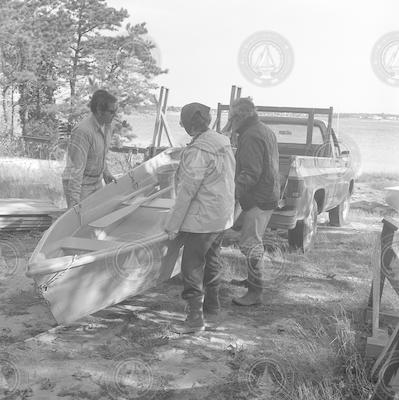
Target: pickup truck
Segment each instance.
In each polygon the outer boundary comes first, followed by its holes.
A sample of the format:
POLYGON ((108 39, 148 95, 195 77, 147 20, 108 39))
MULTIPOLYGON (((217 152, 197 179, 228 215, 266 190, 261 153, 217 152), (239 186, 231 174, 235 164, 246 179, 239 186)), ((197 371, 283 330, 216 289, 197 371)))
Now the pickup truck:
MULTIPOLYGON (((278 140, 281 193, 279 205, 273 214, 268 227, 272 229, 281 229, 288 230, 288 241, 291 248, 301 249, 304 253, 312 246, 317 230, 317 215, 328 211, 330 224, 338 227, 345 223, 349 212, 350 198, 353 192, 356 172, 348 150, 339 141, 332 127, 333 107, 325 109, 317 108, 269 107, 258 106, 257 110, 261 121, 274 131, 278 140), (321 119, 315 119, 315 115, 322 115, 327 118, 327 123, 321 119)), ((226 106, 218 104, 218 113, 220 122, 220 113, 227 110, 226 106)), ((232 142, 234 147, 234 138, 232 142)))

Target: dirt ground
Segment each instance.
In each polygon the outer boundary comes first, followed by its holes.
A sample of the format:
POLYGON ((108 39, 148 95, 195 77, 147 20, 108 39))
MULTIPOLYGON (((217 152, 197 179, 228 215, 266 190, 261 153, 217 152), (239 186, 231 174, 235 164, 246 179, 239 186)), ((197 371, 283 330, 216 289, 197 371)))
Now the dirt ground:
MULTIPOLYGON (((3 253, 0 257, 0 399, 63 399, 67 400, 88 399, 245 399, 260 398, 265 399, 294 398, 295 387, 311 369, 316 380, 337 373, 331 362, 331 345, 316 340, 315 326, 323 326, 327 331, 332 325, 328 323, 341 307, 351 316, 353 323, 359 325, 359 317, 366 304, 370 286, 370 270, 383 215, 398 216, 383 202, 384 193, 363 183, 358 185, 353 197, 349 224, 341 228, 328 227, 325 214, 320 216, 318 236, 313 250, 306 255, 285 252, 285 239, 279 238, 282 250, 276 254, 262 306, 243 308, 232 305, 231 298, 245 290, 229 281, 245 275, 245 265, 234 247, 223 249, 224 278, 221 290, 223 311, 218 325, 194 336, 174 334, 170 325, 184 318, 184 302, 180 299, 181 283, 178 276, 152 290, 97 313, 69 326, 57 326, 46 304, 34 290, 33 281, 25 276, 26 263, 41 236, 40 232, 0 237, 3 253)), ((360 330, 359 341, 364 341, 367 334, 360 330)))

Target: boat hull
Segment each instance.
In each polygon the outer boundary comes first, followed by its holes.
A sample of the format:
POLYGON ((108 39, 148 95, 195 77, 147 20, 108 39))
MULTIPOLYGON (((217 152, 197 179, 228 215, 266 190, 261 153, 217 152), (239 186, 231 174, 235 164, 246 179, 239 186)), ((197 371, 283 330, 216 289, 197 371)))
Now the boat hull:
POLYGON ((118 255, 118 251, 103 260, 87 264, 81 267, 70 269, 55 276, 54 281, 47 286, 43 286, 43 296, 48 301, 52 314, 58 323, 67 324, 107 307, 118 303, 130 296, 140 294, 166 280, 180 272, 180 262, 179 249, 175 242, 171 244, 166 241, 160 244, 146 248, 145 246, 138 250, 118 255))
POLYGON ((158 184, 157 171, 169 165, 177 165, 182 148, 172 148, 143 163, 118 180, 117 184, 110 184, 92 195, 64 214, 46 231, 29 260, 27 275, 33 277, 44 298, 48 301, 51 311, 58 323, 70 323, 85 316, 122 301, 128 297, 139 294, 163 282, 180 272, 181 250, 177 240, 171 242, 163 230, 164 221, 171 208, 162 204, 173 204, 173 193, 159 191, 164 199, 143 204, 143 200, 151 197, 152 191, 146 187, 158 184), (122 201, 132 194, 140 192, 138 206, 126 204, 122 201), (129 207, 134 211, 114 221, 112 217, 129 207), (110 219, 109 225, 103 223, 105 217, 110 219))

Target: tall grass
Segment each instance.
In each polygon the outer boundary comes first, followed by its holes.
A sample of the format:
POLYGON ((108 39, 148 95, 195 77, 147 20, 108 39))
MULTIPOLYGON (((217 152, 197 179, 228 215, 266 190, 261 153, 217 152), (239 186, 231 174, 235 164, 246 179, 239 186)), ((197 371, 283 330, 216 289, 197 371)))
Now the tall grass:
POLYGON ((1 198, 19 198, 46 199, 51 201, 59 206, 63 206, 63 194, 61 176, 63 167, 62 163, 57 161, 41 160, 25 158, 2 158, 0 161, 0 190, 1 198))
MULTIPOLYGON (((62 173, 65 166, 65 161, 43 160, 19 157, 7 157, 5 158, 0 158, 0 198, 16 198, 45 199, 50 201, 62 208, 65 207, 65 203, 62 184, 62 173)), ((120 175, 125 173, 141 159, 135 155, 130 161, 126 155, 112 152, 110 152, 108 159, 109 167, 113 174, 120 175)))

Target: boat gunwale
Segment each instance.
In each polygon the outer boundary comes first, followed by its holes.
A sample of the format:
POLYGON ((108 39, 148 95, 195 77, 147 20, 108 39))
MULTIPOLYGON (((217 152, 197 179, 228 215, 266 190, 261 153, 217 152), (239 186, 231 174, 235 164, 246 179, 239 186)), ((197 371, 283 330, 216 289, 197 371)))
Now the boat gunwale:
POLYGON ((38 275, 43 275, 61 272, 72 268, 85 267, 93 262, 101 260, 116 252, 119 254, 123 254, 144 246, 150 246, 159 243, 168 239, 168 234, 165 232, 161 232, 157 234, 144 239, 131 242, 120 242, 121 244, 113 248, 112 248, 90 252, 79 256, 67 256, 52 258, 37 262, 29 263, 27 267, 26 276, 31 277, 38 275), (57 261, 60 265, 56 265, 57 261))

